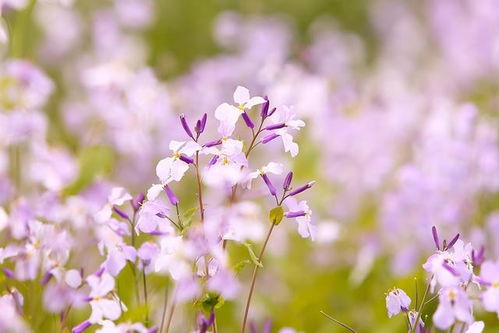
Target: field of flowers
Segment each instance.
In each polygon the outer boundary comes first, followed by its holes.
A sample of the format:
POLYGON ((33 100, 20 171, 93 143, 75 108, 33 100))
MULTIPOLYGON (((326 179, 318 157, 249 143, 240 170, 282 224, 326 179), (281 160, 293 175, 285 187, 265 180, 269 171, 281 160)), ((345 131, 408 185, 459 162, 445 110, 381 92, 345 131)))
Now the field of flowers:
POLYGON ((466 333, 499 332, 499 0, 0 0, 0 333, 48 332, 153 333, 302 333, 351 332, 466 333))

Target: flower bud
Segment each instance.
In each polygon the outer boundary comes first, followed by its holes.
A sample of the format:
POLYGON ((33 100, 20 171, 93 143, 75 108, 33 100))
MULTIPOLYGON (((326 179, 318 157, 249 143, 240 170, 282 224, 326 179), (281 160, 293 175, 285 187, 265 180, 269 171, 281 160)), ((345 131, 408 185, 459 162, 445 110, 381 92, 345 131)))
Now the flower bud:
POLYGON ((113 211, 121 217, 121 218, 126 219, 128 220, 129 218, 128 214, 123 211, 116 206, 113 206, 113 211))
POLYGON ((262 138, 261 142, 264 144, 265 144, 273 140, 278 137, 279 137, 279 135, 274 133, 273 133, 271 134, 270 134, 262 138))
POLYGON ((268 112, 270 104, 270 102, 267 96, 264 97, 264 98, 266 101, 262 104, 262 108, 261 109, 260 114, 262 118, 266 118, 268 116, 268 112))
POLYGON ((290 171, 286 176, 286 177, 283 184, 283 189, 285 190, 289 190, 290 188, 291 183, 293 176, 293 172, 290 171))
POLYGON ((307 214, 303 211, 297 211, 295 212, 286 212, 285 215, 287 218, 294 218, 304 216, 307 214))
POLYGON ((312 181, 296 189, 290 193, 289 192, 289 196, 293 196, 298 194, 312 187, 315 183, 315 181, 312 181))
POLYGON ((176 196, 169 186, 166 184, 165 186, 164 184, 164 189, 171 204, 173 205, 177 205, 179 202, 178 198, 176 196))
POLYGON ((276 124, 270 125, 264 128, 266 130, 273 130, 282 128, 286 127, 286 124, 284 123, 280 123, 276 124))
POLYGON ((183 128, 187 135, 193 139, 194 139, 193 135, 185 118, 184 114, 181 114, 180 116, 180 120, 183 128))
POLYGON ((194 162, 195 161, 191 158, 187 156, 182 154, 182 155, 179 156, 179 159, 188 164, 193 164, 194 162))
POLYGON ((276 190, 275 188, 266 174, 263 174, 261 175, 268 188, 270 193, 274 196, 276 195, 276 190))
POLYGON ((254 124, 247 113, 245 112, 247 111, 243 111, 242 116, 243 119, 246 124, 249 128, 254 128, 254 124))

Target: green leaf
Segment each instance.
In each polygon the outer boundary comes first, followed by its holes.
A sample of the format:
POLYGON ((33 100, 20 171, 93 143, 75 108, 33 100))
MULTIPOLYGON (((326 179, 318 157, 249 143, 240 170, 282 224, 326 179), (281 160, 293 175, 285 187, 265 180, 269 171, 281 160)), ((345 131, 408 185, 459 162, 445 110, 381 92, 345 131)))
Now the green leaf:
POLYGON ((193 215, 200 209, 196 206, 187 210, 182 214, 183 216, 182 222, 184 227, 188 227, 192 222, 192 219, 193 215))
POLYGON ((233 266, 233 270, 234 270, 236 274, 239 274, 242 269, 247 265, 251 263, 251 261, 247 259, 245 259, 241 261, 240 262, 233 266))
POLYGON ((243 244, 247 249, 252 263, 256 265, 261 268, 263 267, 263 264, 259 261, 257 256, 256 255, 253 251, 251 244, 245 242, 243 244))
POLYGON ((282 207, 281 206, 277 206, 271 210, 269 214, 269 218, 270 222, 276 225, 278 225, 282 220, 284 216, 284 211, 282 207))

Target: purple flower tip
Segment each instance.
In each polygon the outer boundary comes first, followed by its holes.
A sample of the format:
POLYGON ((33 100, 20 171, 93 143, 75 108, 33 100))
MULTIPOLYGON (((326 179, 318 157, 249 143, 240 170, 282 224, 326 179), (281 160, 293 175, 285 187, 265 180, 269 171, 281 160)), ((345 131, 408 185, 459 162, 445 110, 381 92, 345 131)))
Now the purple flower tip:
POLYGON ((210 161, 208 165, 211 166, 215 165, 219 158, 219 156, 218 155, 214 155, 212 159, 210 161))
POLYGON ((127 214, 123 211, 117 207, 115 206, 113 206, 113 211, 118 214, 118 215, 124 219, 127 219, 128 221, 129 217, 128 214, 127 214))
POLYGON ((449 243, 446 248, 447 249, 451 249, 455 243, 456 243, 460 236, 459 232, 449 243))
POLYGON ((447 270, 452 274, 455 276, 459 276, 459 272, 453 267, 451 266, 446 262, 444 262, 443 265, 443 267, 447 270))
POLYGON ((160 330, 159 329, 158 327, 154 327, 150 328, 148 331, 147 329, 147 333, 156 333, 160 330))
POLYGON ((206 148, 212 147, 218 145, 220 145, 222 142, 222 140, 220 139, 212 141, 211 141, 205 144, 204 143, 204 147, 208 147, 206 148))
POLYGON ((44 274, 41 280, 41 284, 45 286, 51 279, 53 275, 49 272, 48 272, 44 274))
POLYGON ((132 208, 133 206, 134 211, 138 211, 140 208, 145 199, 145 197, 144 193, 140 192, 140 194, 139 192, 135 198, 131 200, 132 208))
POLYGON ((276 107, 275 107, 273 108, 272 108, 270 112, 268 114, 269 117, 273 115, 272 114, 276 111, 276 107))
POLYGON ((179 202, 179 201, 175 194, 168 185, 164 185, 164 189, 171 204, 173 205, 177 205, 179 202))
POLYGON ((438 234, 437 230, 435 226, 432 226, 432 233, 434 241, 435 244, 437 249, 440 250, 440 243, 438 234))
POLYGON ((285 190, 289 190, 290 188, 291 183, 293 176, 293 172, 290 171, 286 176, 286 177, 283 184, 283 189, 285 190))
POLYGON ((183 155, 180 155, 179 159, 188 164, 193 164, 194 162, 195 161, 191 158, 187 156, 182 154, 183 155))
POLYGON ((264 144, 265 144, 273 140, 278 137, 280 136, 274 133, 273 133, 271 134, 270 134, 262 138, 261 142, 264 144))
POLYGON ((266 174, 263 174, 261 175, 268 188, 270 193, 274 196, 276 195, 276 190, 275 188, 266 174))
POLYGON ((286 212, 285 215, 287 218, 294 218, 304 216, 307 214, 303 211, 297 211, 295 212, 286 212))
POLYGON ((92 324, 87 320, 86 320, 73 328, 71 332, 74 333, 80 333, 84 331, 89 328, 92 324))
POLYGON ((270 104, 270 102, 267 96, 265 96, 264 99, 266 100, 264 104, 263 104, 261 109, 260 114, 262 118, 266 118, 268 116, 268 112, 270 104))
POLYGON ((286 127, 286 124, 284 123, 280 123, 276 124, 270 125, 264 128, 266 130, 273 130, 280 129, 286 127))
POLYGON ((187 135, 193 139, 194 139, 193 135, 185 118, 185 115, 183 114, 180 115, 180 120, 183 128, 187 135))
POLYGON ((315 183, 315 181, 312 181, 300 187, 289 193, 289 196, 293 196, 298 194, 312 187, 315 183))
POLYGON ((242 117, 246 125, 250 128, 254 128, 255 126, 254 124, 247 113, 245 111, 242 113, 242 117))

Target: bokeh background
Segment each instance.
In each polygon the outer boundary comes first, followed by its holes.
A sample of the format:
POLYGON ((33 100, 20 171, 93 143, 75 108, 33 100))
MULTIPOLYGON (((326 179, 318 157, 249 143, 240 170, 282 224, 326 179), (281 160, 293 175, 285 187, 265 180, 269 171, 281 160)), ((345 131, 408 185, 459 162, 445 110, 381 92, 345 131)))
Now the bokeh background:
MULTIPOLYGON (((269 153, 284 157, 296 172, 297 181, 318 181, 308 198, 319 232, 315 242, 305 241, 285 226, 272 242, 257 287, 252 316, 259 325, 269 317, 276 327, 291 327, 304 332, 343 332, 319 313, 321 309, 362 332, 404 332, 405 318, 387 319, 384 294, 393 286, 404 288, 414 296, 417 284, 422 291, 424 278, 421 265, 433 249, 431 226, 435 224, 448 239, 458 232, 477 247, 485 245, 488 258, 495 259, 499 253, 499 93, 499 2, 492 0, 363 1, 359 0, 263 0, 241 1, 217 0, 137 0, 107 1, 87 0, 70 2, 32 1, 2 13, 10 41, 2 46, 0 77, 0 107, 8 114, 7 96, 1 97, 2 84, 8 85, 8 62, 17 58, 29 60, 49 76, 51 82, 38 85, 48 96, 35 107, 41 121, 28 129, 16 129, 14 119, 3 119, 3 130, 43 137, 46 142, 38 149, 53 152, 50 158, 37 159, 36 149, 28 153, 37 169, 17 167, 7 144, 2 147, 10 162, 2 163, 2 202, 9 201, 10 181, 22 178, 70 197, 102 180, 124 186, 132 192, 144 191, 155 180, 154 165, 168 153, 168 142, 182 134, 177 115, 184 112, 191 120, 229 100, 236 85, 244 85, 256 94, 266 95, 277 104, 292 104, 307 125, 298 138, 301 153, 294 160, 276 150, 269 153), (51 175, 51 182, 36 176, 40 170, 51 175)), ((220 332, 236 332, 240 324, 241 302, 228 302, 218 311, 220 332)), ((478 311, 476 317, 487 322, 486 332, 499 331, 496 314, 478 311)), ((245 248, 230 248, 234 262, 246 255, 245 248)), ((50 331, 50 323, 38 322, 37 331, 50 331)), ((191 189, 187 186, 178 194, 188 200, 191 189)), ((249 267, 240 272, 246 282, 251 275, 249 267)), ((71 320, 76 324, 86 315, 75 313, 71 320)), ((131 276, 120 276, 122 285, 128 283, 131 276)), ((130 319, 141 316, 134 312, 126 314, 130 319)))

